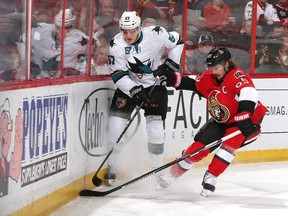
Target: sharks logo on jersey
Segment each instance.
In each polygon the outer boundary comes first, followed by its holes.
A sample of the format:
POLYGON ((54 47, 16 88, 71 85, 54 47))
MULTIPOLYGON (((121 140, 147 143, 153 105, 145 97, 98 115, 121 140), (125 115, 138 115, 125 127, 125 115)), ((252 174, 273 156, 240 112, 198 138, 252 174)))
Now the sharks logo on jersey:
POLYGON ((163 32, 162 28, 160 26, 157 26, 151 30, 154 31, 158 33, 159 34, 161 32, 163 32))
POLYGON ((82 47, 83 46, 84 46, 88 44, 88 40, 82 36, 81 42, 80 40, 79 42, 82 47))
POLYGON ((152 63, 150 59, 147 60, 143 62, 141 62, 138 58, 134 57, 135 63, 129 62, 128 60, 128 64, 130 71, 131 71, 136 74, 139 79, 141 79, 145 74, 149 74, 153 73, 152 69, 151 68, 152 63))
POLYGON ((110 41, 109 45, 112 47, 115 45, 114 38, 110 41))

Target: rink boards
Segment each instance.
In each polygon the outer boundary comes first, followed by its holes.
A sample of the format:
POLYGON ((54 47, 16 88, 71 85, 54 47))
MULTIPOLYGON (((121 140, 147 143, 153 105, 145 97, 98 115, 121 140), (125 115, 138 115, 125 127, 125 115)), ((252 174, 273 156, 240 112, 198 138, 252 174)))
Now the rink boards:
MULTIPOLYGON (((48 86, 7 91, 2 91, 0 96, 1 108, 1 154, 0 215, 41 215, 47 214, 77 196, 80 190, 84 188, 92 188, 91 176, 102 162, 107 152, 106 143, 106 137, 108 114, 108 109, 113 93, 114 86, 112 81, 101 81, 48 86)), ((262 136, 254 143, 240 150, 237 155, 234 163, 247 163, 269 161, 282 161, 288 159, 288 123, 288 103, 287 99, 288 87, 288 79, 254 79, 257 88, 262 102, 269 110, 262 125, 262 136)), ((206 110, 206 101, 193 92, 185 91, 179 91, 169 88, 168 114, 165 124, 166 131, 165 136, 165 159, 169 160, 178 156, 182 150, 191 143, 196 132, 207 120, 209 116, 206 110)), ((145 119, 142 110, 126 133, 124 138, 127 143, 124 151, 122 169, 132 171, 139 168, 139 163, 144 164, 142 173, 147 171, 146 166, 149 162, 146 143, 145 119)))

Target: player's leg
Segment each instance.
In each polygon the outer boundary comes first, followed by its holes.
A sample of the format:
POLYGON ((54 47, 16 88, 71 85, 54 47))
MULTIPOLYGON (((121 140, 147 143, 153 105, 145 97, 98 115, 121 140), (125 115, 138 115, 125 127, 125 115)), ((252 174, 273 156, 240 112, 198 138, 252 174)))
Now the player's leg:
MULTIPOLYGON (((224 135, 226 128, 226 127, 222 125, 217 123, 211 119, 199 130, 199 131, 196 135, 194 140, 195 140, 187 149, 183 151, 181 156, 191 154, 195 152, 216 140, 220 139, 224 135)), ((192 164, 201 160, 205 157, 211 152, 219 146, 215 146, 215 147, 206 150, 185 159, 175 164, 171 167, 169 172, 162 176, 161 177, 162 180, 159 183, 158 189, 165 188, 167 187, 192 167, 192 164)))
POLYGON ((160 115, 149 115, 147 116, 146 117, 146 127, 148 138, 148 150, 151 160, 151 165, 152 169, 158 168, 159 167, 163 165, 164 142, 164 130, 163 121, 160 115))
MULTIPOLYGON (((241 134, 238 135, 224 142, 221 146, 216 152, 211 162, 208 167, 208 169, 204 175, 202 183, 203 188, 200 194, 203 196, 207 197, 210 193, 215 191, 216 180, 218 176, 222 174, 228 167, 231 163, 235 157, 235 153, 239 148, 251 143, 257 139, 261 132, 259 126, 259 129, 255 131, 252 135, 246 138, 241 134)), ((239 129, 236 127, 232 127, 227 129, 225 135, 230 134, 239 129)))
MULTIPOLYGON (((201 192, 202 197, 203 196, 208 196, 210 192, 214 192, 215 191, 216 179, 221 173, 223 173, 233 160, 235 156, 235 152, 241 145, 244 142, 245 138, 242 134, 240 134, 224 142, 221 146, 216 152, 211 162, 208 167, 208 170, 205 172, 202 183, 203 188, 201 192)), ((227 129, 225 135, 232 133, 238 129, 237 127, 232 127, 227 129)))
POLYGON ((167 109, 168 97, 166 88, 163 86, 156 86, 154 90, 151 95, 152 100, 152 104, 149 108, 145 109, 146 123, 146 127, 148 139, 148 149, 151 160, 151 164, 152 170, 163 165, 164 143, 164 121, 166 117, 167 109))
MULTIPOLYGON (((109 150, 113 148, 116 144, 117 140, 123 131, 131 114, 135 107, 130 97, 125 94, 117 89, 114 94, 110 108, 110 113, 108 123, 108 140, 109 150)), ((119 156, 125 142, 124 135, 111 154, 108 159, 108 170, 104 177, 108 185, 113 185, 116 181, 119 171, 118 173, 119 156)))
MULTIPOLYGON (((236 150, 253 142, 260 136, 261 132, 260 125, 267 110, 264 106, 259 105, 254 112, 252 119, 255 125, 257 125, 255 132, 248 137, 245 137, 241 134, 230 139, 224 142, 221 146, 217 151, 208 168, 208 169, 204 175, 202 184, 204 189, 201 191, 201 195, 208 196, 210 192, 214 192, 216 183, 216 178, 224 172, 234 159, 236 150)), ((232 127, 226 130, 226 134, 230 134, 238 129, 237 127, 232 127)))

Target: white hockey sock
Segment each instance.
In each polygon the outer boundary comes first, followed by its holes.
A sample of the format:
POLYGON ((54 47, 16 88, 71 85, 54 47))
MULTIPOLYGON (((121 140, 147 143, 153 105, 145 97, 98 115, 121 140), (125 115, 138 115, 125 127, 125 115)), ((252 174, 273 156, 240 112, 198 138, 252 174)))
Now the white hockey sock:
POLYGON ((126 125, 127 121, 127 119, 122 118, 114 116, 110 116, 109 118, 108 125, 108 152, 114 148, 111 154, 108 159, 108 164, 110 167, 117 168, 119 163, 118 158, 119 160, 120 151, 121 153, 124 143, 124 137, 122 137, 122 138, 117 145, 115 145, 117 140, 124 129, 126 125))
POLYGON ((157 168, 163 165, 163 161, 164 153, 163 155, 164 149, 164 144, 156 144, 148 143, 148 148, 151 161, 152 170, 153 169, 157 168))

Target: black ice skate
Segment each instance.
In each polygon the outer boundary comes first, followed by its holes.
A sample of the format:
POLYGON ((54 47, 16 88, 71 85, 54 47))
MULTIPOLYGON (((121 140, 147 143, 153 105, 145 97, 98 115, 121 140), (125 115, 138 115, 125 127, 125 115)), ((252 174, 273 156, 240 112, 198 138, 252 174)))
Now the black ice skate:
POLYGON ((109 166, 108 169, 108 170, 104 177, 106 185, 111 186, 115 185, 117 181, 117 178, 119 174, 117 168, 109 166))
POLYGON ((202 183, 203 188, 200 194, 201 196, 208 197, 210 193, 215 191, 216 179, 216 177, 207 171, 206 172, 204 175, 202 183))

